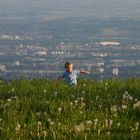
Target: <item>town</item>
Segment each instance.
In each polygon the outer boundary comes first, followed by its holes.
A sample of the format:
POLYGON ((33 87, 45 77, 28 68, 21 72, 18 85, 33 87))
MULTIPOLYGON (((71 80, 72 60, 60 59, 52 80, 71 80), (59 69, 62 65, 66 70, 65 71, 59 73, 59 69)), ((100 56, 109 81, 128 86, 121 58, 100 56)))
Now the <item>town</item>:
MULTIPOLYGON (((64 63, 67 61, 71 61, 74 63, 75 69, 89 70, 92 73, 86 77, 98 79, 105 78, 115 78, 120 77, 124 78, 131 77, 140 77, 140 49, 139 38, 136 43, 134 38, 131 42, 129 35, 128 38, 124 40, 118 39, 118 36, 123 37, 122 34, 126 35, 129 31, 121 32, 112 27, 108 28, 104 28, 102 34, 99 35, 99 32, 93 33, 93 36, 91 40, 91 33, 83 32, 83 37, 81 34, 81 28, 75 29, 74 33, 66 27, 65 33, 63 33, 61 27, 56 27, 56 25, 50 26, 48 22, 49 29, 45 34, 42 30, 41 34, 37 29, 37 33, 33 34, 33 31, 27 32, 26 29, 22 31, 4 32, 4 28, 0 33, 0 79, 4 79, 9 80, 9 79, 30 78, 56 78, 62 74, 64 70, 64 63), (61 32, 58 31, 58 28, 60 28, 61 32), (60 36, 56 35, 60 33, 60 36), (54 30, 51 28, 54 27, 54 30), (77 36, 77 32, 79 33, 77 36), (87 38, 85 37, 87 34, 87 38)), ((58 24, 55 20, 54 24, 58 24)), ((91 29, 90 25, 89 27, 85 27, 91 29)))

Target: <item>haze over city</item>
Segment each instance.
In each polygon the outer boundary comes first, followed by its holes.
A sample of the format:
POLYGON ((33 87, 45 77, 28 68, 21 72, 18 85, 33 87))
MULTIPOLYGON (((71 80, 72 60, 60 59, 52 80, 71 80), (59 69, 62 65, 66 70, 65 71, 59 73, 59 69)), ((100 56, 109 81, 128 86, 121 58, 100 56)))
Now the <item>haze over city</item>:
POLYGON ((60 75, 61 75, 64 70, 64 63, 69 60, 73 62, 76 69, 86 69, 93 72, 89 77, 100 79, 101 78, 106 78, 119 77, 123 78, 132 77, 140 77, 140 9, 139 7, 140 1, 138 0, 67 0, 8 0, 4 1, 0 0, 0 79, 17 79, 21 77, 30 78, 55 78, 60 75))

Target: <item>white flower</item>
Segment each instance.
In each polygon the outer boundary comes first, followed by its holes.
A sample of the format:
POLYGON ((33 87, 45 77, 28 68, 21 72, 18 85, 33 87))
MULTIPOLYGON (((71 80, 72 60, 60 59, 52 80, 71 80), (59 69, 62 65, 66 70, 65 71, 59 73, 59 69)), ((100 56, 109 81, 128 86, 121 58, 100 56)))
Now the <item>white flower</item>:
POLYGON ((52 121, 51 120, 50 125, 54 125, 54 122, 52 121))
POLYGON ((113 123, 113 120, 109 120, 109 127, 111 127, 113 123))
POLYGON ((83 89, 82 94, 85 94, 85 91, 83 89))
POLYGON ((41 113, 40 112, 36 112, 37 117, 38 116, 41 116, 41 113))
POLYGON ((80 98, 82 102, 84 99, 84 97, 83 97, 80 98))
POLYGON ((124 105, 123 103, 122 108, 122 109, 126 110, 127 109, 127 105, 124 105))
POLYGON ((117 111, 117 106, 115 105, 114 104, 111 108, 111 112, 114 113, 118 112, 117 111))
POLYGON ((109 123, 109 122, 106 118, 105 123, 105 127, 108 127, 109 123))
POLYGON ((75 106, 76 104, 77 106, 78 100, 73 101, 75 102, 75 106))
POLYGON ((45 138, 47 135, 47 131, 43 131, 42 133, 45 138))
POLYGON ((112 133, 109 131, 108 130, 107 135, 110 135, 112 133))
POLYGON ((128 95, 128 91, 123 92, 127 95, 128 95))
POLYGON ((118 127, 121 125, 119 121, 117 124, 117 128, 118 127))
POLYGON ((37 123, 38 126, 41 126, 42 124, 39 120, 37 123))
POLYGON ((79 132, 84 131, 85 128, 83 123, 79 124, 81 125, 76 125, 74 128, 75 132, 79 132))
POLYGON ((61 126, 61 122, 58 122, 58 126, 61 126))
POLYGON ((133 99, 133 97, 131 96, 129 96, 129 100, 132 101, 133 99))
POLYGON ((91 120, 87 120, 86 123, 88 125, 92 125, 92 121, 91 120))
POLYGON ((133 100, 136 102, 139 100, 136 98, 133 100))
POLYGON ((81 114, 83 114, 83 112, 81 111, 78 112, 81 114))
POLYGON ((134 105, 133 103, 133 108, 136 109, 136 108, 140 109, 140 101, 136 102, 134 105))
POLYGON ((83 84, 83 87, 86 87, 86 84, 83 84))
POLYGON ((108 83, 105 83, 105 86, 108 86, 108 83))
POLYGON ((15 92, 15 89, 13 88, 12 87, 11 92, 15 92))
POLYGON ((48 91, 45 89, 42 91, 45 93, 48 91))
POLYGON ((73 104, 73 102, 70 102, 71 107, 73 104))
POLYGON ((74 99, 75 98, 74 95, 72 95, 70 96, 74 99))
POLYGON ((101 133, 101 130, 99 128, 98 130, 98 135, 102 134, 101 133))
POLYGON ((12 100, 10 98, 6 101, 11 102, 12 100))
POLYGON ((95 120, 94 118, 94 125, 96 126, 98 122, 98 121, 97 117, 95 120))
POLYGON ((96 102, 99 98, 99 96, 96 96, 96 102))
POLYGON ((82 102, 81 107, 85 107, 85 103, 83 103, 82 102))
POLYGON ((123 94, 123 99, 126 99, 127 98, 126 94, 123 94))
POLYGON ((50 118, 46 121, 51 122, 51 119, 50 118))
POLYGON ((63 109, 59 107, 58 110, 58 112, 61 112, 62 110, 63 109))
POLYGON ((14 95, 13 99, 17 99, 19 97, 15 96, 14 95))
POLYGON ((17 125, 15 129, 15 130, 17 134, 20 130, 21 126, 18 122, 17 125))
POLYGON ((56 97, 58 93, 57 91, 54 91, 54 96, 56 97))

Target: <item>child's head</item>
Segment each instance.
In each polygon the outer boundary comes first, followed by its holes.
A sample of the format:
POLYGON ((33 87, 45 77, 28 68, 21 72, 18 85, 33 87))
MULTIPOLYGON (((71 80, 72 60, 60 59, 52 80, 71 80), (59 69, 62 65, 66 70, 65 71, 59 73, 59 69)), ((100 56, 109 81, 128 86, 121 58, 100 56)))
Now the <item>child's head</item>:
POLYGON ((70 62, 66 62, 65 65, 65 70, 68 72, 72 72, 73 68, 73 64, 70 62))

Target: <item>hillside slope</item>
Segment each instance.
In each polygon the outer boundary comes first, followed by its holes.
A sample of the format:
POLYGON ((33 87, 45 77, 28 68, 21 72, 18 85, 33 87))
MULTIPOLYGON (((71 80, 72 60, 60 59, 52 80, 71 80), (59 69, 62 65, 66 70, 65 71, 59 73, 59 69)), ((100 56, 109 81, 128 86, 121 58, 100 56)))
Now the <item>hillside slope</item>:
POLYGON ((60 140, 79 139, 123 139, 138 139, 140 136, 140 129, 139 125, 140 121, 139 117, 140 115, 140 79, 130 79, 124 80, 116 79, 112 80, 98 81, 83 79, 78 80, 79 83, 77 87, 68 87, 63 81, 35 80, 22 80, 7 82, 0 82, 0 139, 3 140, 9 139, 13 140, 22 139, 20 140, 35 139, 56 139, 60 140))

